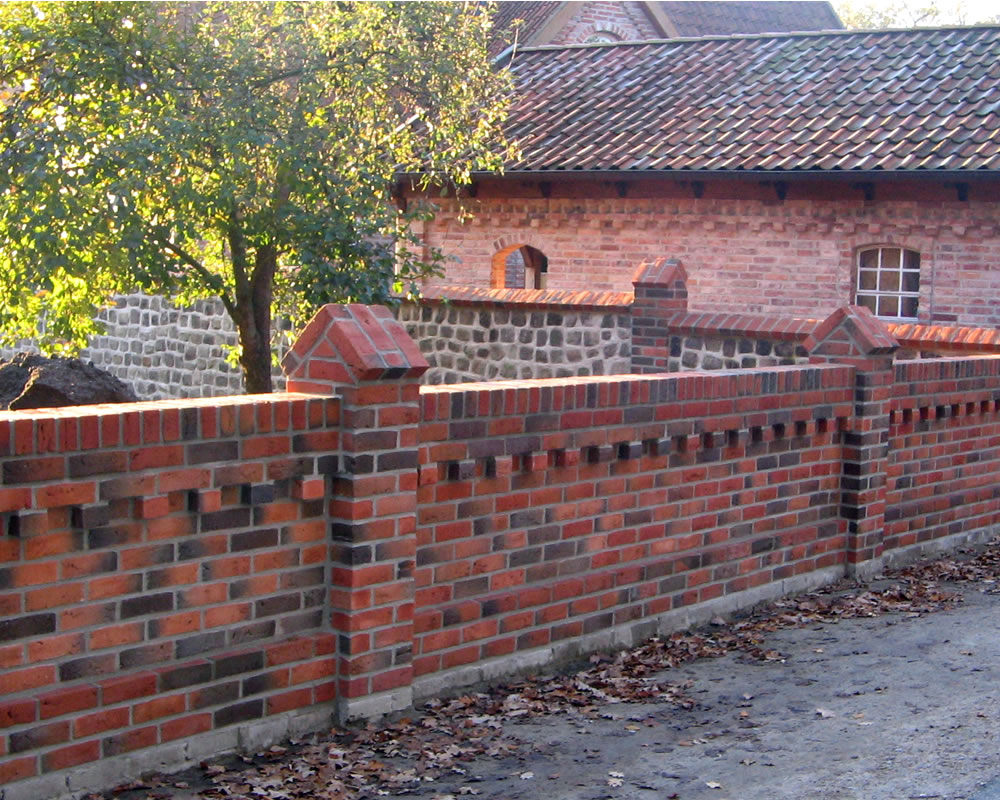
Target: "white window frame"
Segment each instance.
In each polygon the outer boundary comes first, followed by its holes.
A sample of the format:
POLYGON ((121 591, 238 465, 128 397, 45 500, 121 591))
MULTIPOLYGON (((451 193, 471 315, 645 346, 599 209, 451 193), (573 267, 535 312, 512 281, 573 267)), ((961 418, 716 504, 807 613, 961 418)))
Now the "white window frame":
POLYGON ((895 245, 873 245, 859 248, 856 255, 856 275, 854 285, 854 304, 868 307, 878 318, 894 320, 916 321, 919 308, 920 267, 921 257, 918 251, 895 245))

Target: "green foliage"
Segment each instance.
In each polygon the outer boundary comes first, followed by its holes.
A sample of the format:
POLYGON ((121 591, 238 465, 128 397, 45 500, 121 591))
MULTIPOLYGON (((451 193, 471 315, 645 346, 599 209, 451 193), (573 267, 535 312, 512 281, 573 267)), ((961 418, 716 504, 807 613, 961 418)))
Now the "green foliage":
POLYGON ((846 28, 858 29, 880 29, 961 25, 1000 22, 1000 14, 996 14, 996 9, 988 9, 988 5, 980 2, 963 0, 840 0, 833 5, 846 28))
POLYGON ((434 270, 439 256, 409 245, 408 222, 426 210, 398 211, 390 196, 396 174, 413 172, 423 184, 463 184, 474 170, 498 169, 509 149, 500 132, 510 86, 508 75, 490 68, 485 49, 490 17, 483 5, 445 2, 200 3, 78 2, 0 4, 0 328, 7 339, 29 332, 44 312, 50 342, 81 342, 94 309, 114 292, 141 289, 190 299, 219 295, 240 330, 242 350, 261 360, 259 338, 268 339, 272 299, 299 321, 322 301, 384 302, 393 284, 406 285, 434 270))

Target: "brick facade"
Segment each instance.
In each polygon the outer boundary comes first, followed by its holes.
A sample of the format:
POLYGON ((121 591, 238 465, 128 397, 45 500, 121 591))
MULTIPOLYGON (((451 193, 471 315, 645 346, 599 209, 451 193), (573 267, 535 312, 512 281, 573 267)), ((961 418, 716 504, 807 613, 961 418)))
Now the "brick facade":
POLYGON ((504 179, 481 179, 474 196, 437 200, 440 212, 424 229, 424 241, 455 257, 439 284, 491 287, 493 254, 513 244, 528 244, 548 256, 548 289, 628 291, 636 264, 667 254, 682 261, 687 271, 690 310, 766 313, 823 319, 837 307, 852 302, 857 248, 887 243, 915 250, 921 254, 920 322, 992 327, 1000 325, 1000 220, 997 203, 1000 187, 994 182, 971 183, 962 198, 952 185, 900 181, 866 185, 815 179, 776 185, 747 180, 682 181, 663 179, 596 180, 591 178, 538 180, 512 175, 504 179), (462 219, 462 210, 473 213, 471 220, 462 219))
POLYGON ((581 2, 573 4, 577 9, 562 29, 546 44, 559 45, 583 43, 594 35, 611 34, 611 41, 640 41, 660 38, 661 34, 651 23, 644 3, 634 2, 581 2))
MULTIPOLYGON (((995 470, 1000 457, 1000 356, 892 362, 898 343, 865 309, 841 308, 800 338, 812 363, 728 371, 639 374, 420 387, 427 362, 388 310, 349 306, 323 308, 284 360, 291 394, 0 413, 0 778, 7 800, 53 797, 104 786, 147 769, 179 767, 227 751, 254 748, 327 725, 332 716, 370 715, 404 707, 418 696, 631 641, 853 573, 864 575, 915 550, 995 535, 1000 519, 995 470)), ((681 265, 657 261, 636 282, 649 339, 657 335, 657 320, 686 318, 681 265)), ((796 331, 803 322, 761 317, 757 332, 796 331)))

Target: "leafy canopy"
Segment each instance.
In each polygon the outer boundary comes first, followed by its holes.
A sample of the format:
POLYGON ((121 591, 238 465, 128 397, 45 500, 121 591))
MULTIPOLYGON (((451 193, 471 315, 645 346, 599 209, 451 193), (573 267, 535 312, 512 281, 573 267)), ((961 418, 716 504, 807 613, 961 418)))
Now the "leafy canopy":
POLYGON ((0 4, 0 330, 7 340, 35 334, 43 313, 48 348, 79 342, 92 330, 92 309, 116 292, 140 289, 183 297, 220 296, 237 324, 243 349, 270 319, 272 300, 294 299, 299 314, 326 300, 372 302, 434 269, 437 255, 409 245, 408 225, 423 209, 398 210, 390 198, 395 175, 414 172, 425 185, 467 183, 471 171, 498 169, 509 149, 499 130, 510 89, 509 76, 490 67, 485 47, 491 9, 476 3, 431 2, 15 3, 0 4), (385 242, 396 242, 396 258, 385 242))

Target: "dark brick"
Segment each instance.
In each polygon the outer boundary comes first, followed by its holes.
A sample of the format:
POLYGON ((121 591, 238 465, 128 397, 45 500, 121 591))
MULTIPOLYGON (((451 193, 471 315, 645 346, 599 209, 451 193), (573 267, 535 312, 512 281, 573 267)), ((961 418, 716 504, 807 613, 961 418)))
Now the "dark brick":
POLYGON ((273 502, 275 498, 275 488, 273 484, 246 484, 241 486, 241 503, 248 505, 264 505, 273 502))
POLYGON ((99 451, 75 455, 68 458, 68 475, 73 478, 87 477, 93 475, 122 473, 128 470, 128 453, 124 451, 99 451))
POLYGON ((68 681, 100 675, 112 674, 117 671, 117 659, 113 653, 96 656, 91 656, 70 660, 59 665, 59 681, 68 681))
POLYGON ((205 532, 248 527, 251 523, 251 509, 242 507, 240 508, 229 508, 218 511, 204 513, 199 516, 201 530, 205 532))
POLYGON ((215 650, 225 646, 225 632, 216 631, 214 632, 200 634, 176 641, 175 654, 177 658, 185 658, 215 650))
POLYGON ((158 593, 160 594, 147 595, 121 600, 121 620, 153 613, 160 613, 174 610, 174 594, 170 592, 158 593))
POLYGON ((262 650, 225 656, 214 659, 215 671, 215 677, 220 678, 261 669, 264 665, 264 658, 262 650))
POLYGON ((71 525, 76 528, 83 529, 90 529, 105 525, 110 521, 110 506, 107 504, 95 504, 91 505, 74 507, 71 513, 71 525))
POLYGON ((231 702, 239 698, 240 686, 239 681, 233 681, 228 683, 207 687, 192 693, 191 698, 191 709, 195 710, 231 702))
POLYGON ((397 450, 392 452, 380 454, 377 458, 377 471, 384 472, 398 470, 415 469, 418 465, 418 455, 416 450, 397 450))
POLYGON ((199 442, 186 445, 187 463, 191 465, 213 462, 232 462, 238 460, 238 442, 230 440, 223 441, 199 442))
POLYGON ((256 641, 273 637, 275 632, 275 622, 273 619, 256 622, 236 628, 231 631, 231 643, 235 645, 256 641))
POLYGON ((539 562, 542 557, 542 547, 536 547, 512 552, 509 556, 508 562, 510 567, 518 567, 539 562))
POLYGON ((373 562, 373 548, 369 545, 364 545, 352 546, 345 544, 341 544, 334 547, 331 557, 334 562, 350 566, 366 564, 373 562))
POLYGON ((212 680, 212 665, 206 662, 172 668, 160 674, 159 679, 159 691, 167 691, 177 689, 212 680))
POLYGON ((220 709, 213 714, 213 727, 217 728, 262 717, 264 707, 262 698, 250 701, 235 704, 220 709))
POLYGON ((247 697, 274 689, 282 687, 273 672, 259 675, 247 677, 242 682, 242 697, 247 697))
POLYGON ((230 544, 230 552, 238 552, 265 547, 272 547, 278 544, 279 538, 278 528, 268 528, 266 529, 261 529, 235 534, 231 537, 230 544))
POLYGON ((70 725, 69 721, 60 721, 11 734, 9 738, 9 749, 11 753, 18 753, 68 741, 70 725))
POLYGON ((326 571, 324 566, 317 566, 304 569, 287 572, 283 573, 281 577, 281 584, 282 588, 299 588, 318 585, 326 583, 326 571))
POLYGON ((285 595, 265 598, 255 602, 254 606, 255 618, 261 618, 299 610, 301 605, 301 598, 299 593, 285 595))
POLYGON ((120 668, 125 669, 167 663, 171 660, 173 653, 173 643, 165 641, 122 650, 119 656, 120 668))
POLYGON ((283 617, 279 620, 281 630, 283 634, 287 635, 311 629, 319 629, 323 624, 323 612, 321 608, 301 614, 291 615, 283 617))
POLYGON ((9 641, 29 637, 38 637, 55 631, 56 623, 56 615, 52 613, 42 613, 0 620, 0 642, 9 641))

